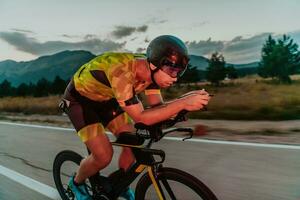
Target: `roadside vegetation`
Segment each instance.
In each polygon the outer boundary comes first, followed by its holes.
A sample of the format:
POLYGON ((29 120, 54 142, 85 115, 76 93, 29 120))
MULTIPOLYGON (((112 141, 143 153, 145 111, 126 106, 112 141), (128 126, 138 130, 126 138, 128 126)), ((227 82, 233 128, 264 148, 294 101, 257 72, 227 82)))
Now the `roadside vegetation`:
POLYGON ((270 79, 265 80, 257 76, 246 77, 241 79, 237 79, 232 81, 226 81, 217 87, 207 83, 189 85, 173 87, 163 92, 164 96, 168 99, 170 99, 191 90, 200 89, 205 88, 209 93, 214 94, 211 100, 207 111, 202 112, 202 111, 191 113, 190 117, 194 118, 213 119, 245 120, 281 120, 300 119, 300 78, 299 74, 294 76, 291 76, 292 84, 280 84, 278 81, 270 79))
MULTIPOLYGON (((168 100, 175 98, 191 90, 200 89, 205 88, 209 93, 214 94, 206 112, 202 111, 190 113, 190 118, 214 119, 249 120, 277 120, 300 119, 300 75, 291 76, 292 80, 292 84, 279 84, 278 82, 271 79, 263 79, 257 76, 246 77, 238 79, 225 81, 220 86, 214 86, 207 82, 195 84, 181 84, 162 91, 164 98, 168 100)), ((0 112, 18 112, 26 114, 51 114, 56 115, 61 113, 58 108, 58 105, 61 95, 53 95, 46 97, 34 97, 30 96, 24 97, 6 97, 0 98, 0 112)), ((143 100, 143 96, 139 97, 143 100)))
POLYGON ((25 96, 27 97, 6 97, 0 98, 0 112, 25 113, 23 114, 35 114, 54 115, 61 114, 58 107, 58 104, 60 97, 56 95, 55 96, 39 97, 25 96))

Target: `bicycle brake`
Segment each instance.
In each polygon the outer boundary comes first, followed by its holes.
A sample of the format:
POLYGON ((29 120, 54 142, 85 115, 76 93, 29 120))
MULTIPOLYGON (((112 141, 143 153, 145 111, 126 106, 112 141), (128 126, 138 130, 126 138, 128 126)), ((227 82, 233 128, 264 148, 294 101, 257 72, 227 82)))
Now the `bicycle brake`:
POLYGON ((184 141, 192 138, 193 137, 193 133, 194 133, 193 129, 189 128, 186 128, 186 131, 190 134, 188 136, 182 139, 182 141, 184 141))

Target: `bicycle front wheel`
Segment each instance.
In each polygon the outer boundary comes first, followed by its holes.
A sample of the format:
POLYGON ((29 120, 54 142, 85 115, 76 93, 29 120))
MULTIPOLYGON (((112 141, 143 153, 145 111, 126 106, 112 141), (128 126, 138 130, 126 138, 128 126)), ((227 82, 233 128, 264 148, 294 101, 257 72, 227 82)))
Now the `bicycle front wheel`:
POLYGON ((78 168, 81 160, 83 160, 81 156, 75 152, 67 150, 60 152, 56 157, 53 164, 53 176, 56 187, 62 199, 63 200, 74 200, 75 196, 68 186, 68 182, 70 178, 78 168))
MULTIPOLYGON (((209 188, 203 183, 199 180, 193 176, 183 171, 177 169, 171 168, 160 168, 157 173, 157 176, 156 180, 164 198, 164 199, 169 200, 169 199, 174 200, 217 200, 217 198, 209 188)), ((148 173, 141 178, 137 184, 136 189, 136 200, 153 200, 159 199, 148 173)))

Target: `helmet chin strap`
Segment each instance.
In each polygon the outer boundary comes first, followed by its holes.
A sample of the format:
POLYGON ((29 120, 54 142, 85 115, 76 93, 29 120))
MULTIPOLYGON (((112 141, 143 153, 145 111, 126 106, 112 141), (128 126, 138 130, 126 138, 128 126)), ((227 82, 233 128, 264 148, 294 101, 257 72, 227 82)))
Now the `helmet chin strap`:
POLYGON ((155 68, 153 71, 150 67, 151 77, 151 79, 153 83, 154 84, 158 86, 157 82, 155 80, 154 75, 159 69, 160 68, 155 68))
POLYGON ((157 66, 153 71, 151 67, 150 68, 150 64, 151 64, 149 60, 147 58, 148 65, 150 70, 152 83, 156 85, 157 86, 158 86, 157 82, 155 80, 154 75, 159 69, 157 66))

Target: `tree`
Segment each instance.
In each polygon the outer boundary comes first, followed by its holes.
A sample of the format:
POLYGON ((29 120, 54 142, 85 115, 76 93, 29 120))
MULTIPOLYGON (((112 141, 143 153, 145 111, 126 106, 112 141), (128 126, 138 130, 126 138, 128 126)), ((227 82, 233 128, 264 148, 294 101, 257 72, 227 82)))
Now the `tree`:
POLYGON ((199 70, 198 70, 196 66, 191 66, 189 63, 188 66, 184 74, 179 80, 180 83, 192 83, 197 82, 202 80, 204 76, 203 73, 203 71, 199 70))
POLYGON ((51 93, 54 94, 62 94, 64 91, 66 87, 66 82, 58 76, 56 76, 52 84, 51 85, 51 93))
POLYGON ((13 90, 13 89, 10 82, 8 80, 4 80, 0 85, 0 96, 12 96, 13 90))
POLYGON ((259 64, 258 73, 261 77, 265 78, 270 77, 275 77, 275 73, 273 72, 274 70, 272 66, 272 53, 276 45, 276 41, 273 39, 271 35, 269 35, 268 38, 263 46, 262 51, 262 59, 260 63, 259 64))
POLYGON ((50 92, 50 82, 44 78, 43 78, 39 80, 36 85, 34 93, 34 96, 39 97, 43 96, 47 96, 50 92))
POLYGON ((30 91, 29 88, 29 86, 27 84, 23 83, 19 85, 16 89, 16 95, 19 96, 28 96, 30 91))
POLYGON ((209 65, 207 69, 206 79, 212 83, 214 85, 219 86, 220 82, 220 81, 224 80, 224 79, 226 76, 225 60, 222 54, 217 53, 219 52, 214 52, 216 53, 213 53, 210 60, 209 61, 209 65))
POLYGON ((226 68, 227 73, 227 77, 230 79, 234 79, 238 78, 238 73, 236 69, 233 65, 231 65, 226 68))
POLYGON ((31 82, 28 84, 28 94, 27 95, 33 96, 35 93, 36 89, 36 85, 31 82))
POLYGON ((298 46, 289 36, 283 35, 282 39, 274 40, 270 34, 262 48, 261 59, 258 70, 258 74, 262 77, 265 78, 269 77, 273 78, 277 78, 280 82, 287 83, 291 83, 290 75, 295 73, 299 70, 300 64, 300 53, 298 50, 298 46))

